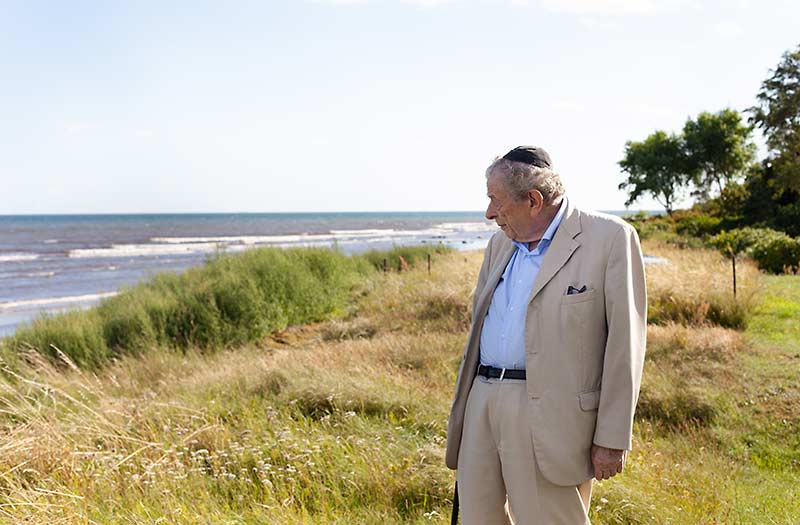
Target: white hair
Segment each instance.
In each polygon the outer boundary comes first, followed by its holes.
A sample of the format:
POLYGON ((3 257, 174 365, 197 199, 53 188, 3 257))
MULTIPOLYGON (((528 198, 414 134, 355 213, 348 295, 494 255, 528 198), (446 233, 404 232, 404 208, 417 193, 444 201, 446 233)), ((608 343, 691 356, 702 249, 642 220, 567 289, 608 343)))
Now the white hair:
POLYGON ((538 190, 543 196, 545 205, 551 205, 566 192, 559 174, 552 169, 539 167, 498 157, 493 162, 486 170, 487 179, 494 173, 499 174, 506 188, 514 199, 518 201, 527 199, 528 192, 532 189, 538 190))

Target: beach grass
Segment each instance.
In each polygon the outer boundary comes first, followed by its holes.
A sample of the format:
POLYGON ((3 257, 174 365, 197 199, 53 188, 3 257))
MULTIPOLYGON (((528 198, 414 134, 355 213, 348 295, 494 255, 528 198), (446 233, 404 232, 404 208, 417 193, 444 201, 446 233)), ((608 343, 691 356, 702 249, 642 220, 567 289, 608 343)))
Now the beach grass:
MULTIPOLYGON (((2 435, 0 445, 0 523, 152 523, 321 524, 448 523, 454 476, 443 464, 446 421, 469 320, 470 296, 481 260, 480 252, 438 254, 430 275, 422 264, 403 273, 367 271, 346 290, 343 301, 328 316, 270 332, 254 341, 227 345, 212 352, 193 346, 177 352, 173 347, 121 354, 99 367, 27 348, 27 358, 5 368, 0 381, 2 435)), ((799 344, 791 316, 800 306, 798 276, 762 277, 755 273, 746 329, 680 318, 651 325, 633 447, 623 475, 595 484, 591 513, 593 523, 796 523, 800 518, 800 442, 799 344)), ((713 272, 725 262, 714 252, 691 253, 667 246, 645 245, 645 251, 667 258, 677 269, 648 270, 648 288, 669 289, 682 264, 692 263, 672 293, 691 300, 714 279, 726 280, 713 272)))
POLYGON ((58 354, 63 353, 80 366, 96 368, 124 354, 137 355, 149 350, 166 348, 184 350, 191 348, 212 351, 256 341, 267 334, 294 325, 316 321, 341 314, 352 287, 376 265, 374 261, 395 260, 402 255, 411 266, 431 254, 437 256, 448 251, 444 246, 414 246, 349 257, 337 251, 323 248, 261 248, 234 255, 216 254, 200 266, 191 268, 180 274, 165 272, 135 286, 124 289, 116 296, 103 300, 99 306, 86 311, 74 311, 64 315, 46 315, 21 328, 3 343, 0 353, 6 361, 13 362, 33 351, 49 356, 58 362, 58 354))

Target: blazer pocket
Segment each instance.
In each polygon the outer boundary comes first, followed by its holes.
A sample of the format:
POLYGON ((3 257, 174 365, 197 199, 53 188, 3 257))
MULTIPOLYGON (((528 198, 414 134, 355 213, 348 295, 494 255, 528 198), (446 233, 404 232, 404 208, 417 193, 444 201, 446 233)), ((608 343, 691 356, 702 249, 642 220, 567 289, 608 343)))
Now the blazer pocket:
POLYGON ((591 289, 581 293, 568 295, 566 294, 562 296, 561 304, 564 305, 573 304, 588 301, 593 299, 596 295, 596 289, 591 289))
POLYGON ((579 398, 580 408, 585 411, 595 410, 598 409, 600 400, 600 390, 594 390, 590 391, 583 392, 578 395, 579 398))

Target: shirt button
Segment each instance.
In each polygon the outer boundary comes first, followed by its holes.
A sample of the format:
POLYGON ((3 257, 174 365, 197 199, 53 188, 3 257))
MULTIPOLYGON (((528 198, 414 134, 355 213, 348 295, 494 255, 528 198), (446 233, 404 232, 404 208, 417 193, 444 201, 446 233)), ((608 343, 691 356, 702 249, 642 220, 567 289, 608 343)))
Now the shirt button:
POLYGON ((510 310, 513 311, 514 309, 513 305, 511 308, 510 306, 510 310))

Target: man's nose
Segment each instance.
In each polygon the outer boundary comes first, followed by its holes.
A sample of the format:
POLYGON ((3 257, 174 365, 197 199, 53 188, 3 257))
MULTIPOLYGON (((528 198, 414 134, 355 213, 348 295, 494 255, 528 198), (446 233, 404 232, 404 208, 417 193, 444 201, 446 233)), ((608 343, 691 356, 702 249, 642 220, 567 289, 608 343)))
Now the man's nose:
POLYGON ((494 211, 492 206, 490 204, 487 208, 485 213, 485 217, 489 220, 494 220, 497 216, 496 212, 494 211))

